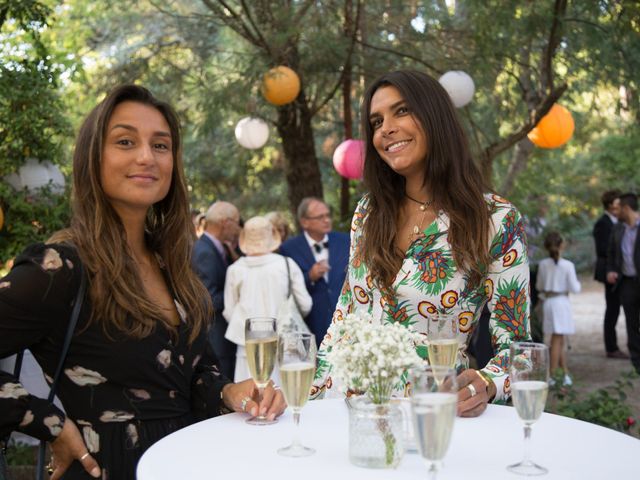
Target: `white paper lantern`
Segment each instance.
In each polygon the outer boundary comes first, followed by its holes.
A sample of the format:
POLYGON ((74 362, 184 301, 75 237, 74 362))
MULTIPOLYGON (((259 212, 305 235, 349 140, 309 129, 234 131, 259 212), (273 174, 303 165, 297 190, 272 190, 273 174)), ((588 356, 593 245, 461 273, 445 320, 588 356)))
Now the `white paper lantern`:
POLYGON ((264 146, 268 139, 269 135, 269 129, 267 123, 258 118, 252 117, 245 117, 238 122, 235 129, 235 136, 239 144, 245 148, 250 149, 258 149, 264 146))
POLYGON ((439 82, 448 92, 455 107, 460 108, 466 105, 471 101, 475 91, 475 86, 471 77, 466 73, 462 71, 449 71, 440 77, 439 82))
POLYGON ((39 189, 48 185, 51 181, 51 188, 54 193, 61 193, 64 189, 65 181, 64 177, 58 167, 49 161, 41 162, 34 158, 26 159, 25 164, 20 167, 17 173, 13 173, 4 177, 5 181, 11 185, 15 190, 21 190, 26 187, 31 193, 35 193, 39 189))

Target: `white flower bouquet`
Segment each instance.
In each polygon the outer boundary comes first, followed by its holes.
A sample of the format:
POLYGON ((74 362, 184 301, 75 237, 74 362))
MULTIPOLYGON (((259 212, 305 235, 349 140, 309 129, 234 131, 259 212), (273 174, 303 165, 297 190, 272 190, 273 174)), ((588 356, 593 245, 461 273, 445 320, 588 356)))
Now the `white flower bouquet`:
POLYGON ((390 400, 394 387, 402 385, 402 378, 407 375, 407 369, 421 365, 423 361, 416 352, 416 345, 422 343, 420 334, 398 323, 374 322, 371 316, 367 314, 356 313, 347 315, 343 321, 335 321, 328 330, 330 348, 327 349, 327 359, 332 368, 332 374, 341 386, 367 395, 374 404, 385 404, 390 400))

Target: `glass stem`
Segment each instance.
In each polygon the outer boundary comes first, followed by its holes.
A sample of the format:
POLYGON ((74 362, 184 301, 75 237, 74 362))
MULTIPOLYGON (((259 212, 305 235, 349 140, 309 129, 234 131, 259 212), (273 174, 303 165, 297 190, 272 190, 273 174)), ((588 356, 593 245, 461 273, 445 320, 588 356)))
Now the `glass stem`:
POLYGON ((437 480, 437 476, 439 469, 439 467, 438 462, 433 462, 432 461, 428 470, 428 480, 437 480))
POLYGON ((531 425, 525 425, 524 430, 524 454, 523 463, 531 463, 531 450, 530 452, 531 446, 531 425))
POLYGON ((261 404, 263 397, 264 387, 258 387, 258 411, 256 417, 257 418, 263 419, 266 417, 260 413, 261 404))
POLYGON ((299 426, 300 422, 300 416, 301 412, 299 408, 293 408, 294 429, 294 433, 292 442, 292 446, 301 446, 300 439, 300 430, 299 426))

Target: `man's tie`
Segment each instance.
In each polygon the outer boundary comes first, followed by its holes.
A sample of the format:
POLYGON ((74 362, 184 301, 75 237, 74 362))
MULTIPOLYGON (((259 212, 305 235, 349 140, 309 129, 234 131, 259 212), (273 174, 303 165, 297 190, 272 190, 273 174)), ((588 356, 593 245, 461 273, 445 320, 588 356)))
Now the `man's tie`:
POLYGON ((327 250, 329 246, 329 242, 327 241, 323 242, 318 242, 314 244, 314 249, 318 255, 319 254, 320 254, 323 248, 327 248, 327 250))

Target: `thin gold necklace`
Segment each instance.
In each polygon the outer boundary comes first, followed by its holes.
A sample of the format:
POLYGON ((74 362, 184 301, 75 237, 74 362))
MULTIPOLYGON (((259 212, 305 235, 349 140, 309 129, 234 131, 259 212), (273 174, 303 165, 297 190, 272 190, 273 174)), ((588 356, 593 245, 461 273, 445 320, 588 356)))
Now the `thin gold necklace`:
POLYGON ((420 205, 420 211, 424 211, 433 203, 433 199, 422 202, 410 196, 405 192, 405 196, 410 200, 420 205))
POLYGON ((405 196, 410 200, 420 205, 419 209, 422 213, 421 218, 419 224, 415 224, 411 232, 408 237, 408 241, 411 242, 413 238, 413 236, 417 236, 420 232, 425 219, 428 207, 433 203, 433 200, 429 200, 425 202, 422 202, 418 200, 413 198, 405 193, 405 196))

